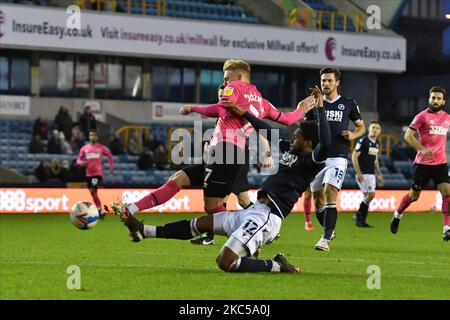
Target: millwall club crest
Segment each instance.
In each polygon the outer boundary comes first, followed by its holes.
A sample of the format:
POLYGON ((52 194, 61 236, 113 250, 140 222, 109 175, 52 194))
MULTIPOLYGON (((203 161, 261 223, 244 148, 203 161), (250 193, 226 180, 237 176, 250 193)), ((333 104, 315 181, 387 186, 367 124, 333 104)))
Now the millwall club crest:
POLYGON ((342 111, 345 110, 345 106, 343 104, 339 104, 338 107, 338 109, 342 111))

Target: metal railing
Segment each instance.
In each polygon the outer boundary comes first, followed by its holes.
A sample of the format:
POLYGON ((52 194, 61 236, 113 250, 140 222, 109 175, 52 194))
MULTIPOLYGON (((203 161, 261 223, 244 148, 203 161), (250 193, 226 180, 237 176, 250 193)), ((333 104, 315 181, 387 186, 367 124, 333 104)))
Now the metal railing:
MULTIPOLYGON (((380 146, 380 155, 385 155, 390 156, 391 151, 393 146, 395 146, 399 141, 399 140, 396 136, 389 134, 380 134, 377 140, 380 146)), ((352 153, 354 149, 356 142, 355 140, 351 140, 349 146, 349 152, 352 153)))
POLYGON ((325 29, 328 30, 335 31, 337 24, 338 18, 342 16, 342 30, 337 30, 340 31, 348 32, 348 22, 351 18, 355 27, 354 32, 364 32, 364 20, 362 16, 358 14, 354 14, 331 11, 319 10, 314 10, 305 6, 291 9, 289 13, 289 26, 294 27, 298 27, 310 29, 316 29, 321 31, 325 29))
POLYGON ((329 23, 330 21, 330 30, 335 32, 336 23, 338 17, 342 17, 343 21, 343 30, 341 31, 347 32, 349 17, 353 19, 355 30, 355 32, 364 32, 364 24, 363 19, 360 15, 356 14, 350 14, 338 12, 330 11, 317 10, 317 26, 320 31, 322 31, 324 26, 328 21, 328 19, 324 19, 324 15, 330 15, 329 23))
POLYGON ((152 8, 156 9, 156 14, 159 16, 167 16, 167 0, 158 0, 155 2, 151 2, 151 3, 146 0, 125 0, 121 1, 117 0, 77 0, 77 4, 80 8, 85 10, 87 9, 99 11, 117 11, 119 3, 125 3, 126 13, 132 13, 132 8, 136 7, 140 8, 143 15, 147 15, 147 8, 152 8))
POLYGON ((123 134, 123 144, 125 149, 128 149, 128 145, 130 136, 131 136, 130 131, 137 132, 138 132, 142 142, 142 137, 144 133, 149 135, 150 129, 150 128, 146 126, 127 125, 127 126, 122 127, 116 131, 116 135, 117 133, 121 138, 123 134))

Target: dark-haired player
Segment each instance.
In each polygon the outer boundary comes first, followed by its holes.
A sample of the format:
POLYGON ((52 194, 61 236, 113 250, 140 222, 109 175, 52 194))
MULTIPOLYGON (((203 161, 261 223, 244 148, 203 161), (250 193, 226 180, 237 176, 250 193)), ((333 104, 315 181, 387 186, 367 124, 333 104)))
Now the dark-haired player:
POLYGON ((450 216, 449 212, 450 192, 450 182, 448 172, 446 149, 447 134, 450 124, 450 115, 444 110, 446 95, 446 90, 438 86, 433 86, 429 92, 428 108, 420 113, 414 118, 405 134, 405 139, 411 146, 417 150, 414 166, 411 189, 409 193, 404 196, 399 206, 395 212, 390 225, 390 229, 395 235, 398 231, 400 220, 405 209, 413 202, 418 200, 423 187, 432 179, 442 196, 443 230, 443 238, 446 242, 450 240, 450 216), (415 135, 417 131, 419 138, 418 140, 415 135))
MULTIPOLYGON (((323 166, 331 139, 329 126, 326 120, 319 88, 313 90, 318 98, 319 137, 317 140, 317 127, 315 123, 301 123, 299 128, 294 132, 289 150, 282 155, 277 173, 268 177, 258 192, 258 200, 254 205, 247 209, 239 211, 226 211, 201 217, 189 221, 185 220, 171 223, 161 226, 144 225, 132 215, 118 207, 113 206, 114 211, 124 222, 130 231, 133 241, 138 242, 145 238, 161 238, 186 240, 205 232, 212 231, 216 234, 229 236, 228 240, 222 248, 216 260, 219 267, 225 272, 299 272, 299 269, 291 265, 282 254, 277 254, 272 260, 263 260, 250 258, 260 247, 273 241, 280 231, 282 222, 289 214, 300 196, 308 187, 315 175, 323 166), (311 153, 313 141, 321 141, 311 153)), ((238 114, 242 114, 256 129, 271 128, 265 123, 239 107, 235 107, 238 114)))
POLYGON ((113 175, 114 162, 113 158, 107 147, 102 144, 98 143, 99 139, 98 134, 96 130, 89 130, 89 140, 90 142, 81 148, 77 160, 77 165, 84 166, 86 167, 86 178, 88 183, 88 187, 94 202, 99 212, 101 218, 103 219, 104 215, 102 211, 101 201, 100 200, 97 193, 98 188, 102 186, 103 178, 103 163, 102 165, 103 156, 107 156, 109 161, 109 174, 113 175))
POLYGON ((368 131, 368 135, 362 138, 357 142, 352 155, 352 160, 356 173, 356 180, 360 190, 364 193, 364 198, 355 217, 355 224, 359 227, 371 227, 366 221, 370 204, 374 197, 377 184, 382 187, 384 183, 379 163, 378 156, 380 147, 377 139, 381 132, 381 123, 378 121, 372 121, 369 126, 368 131))
POLYGON ((317 218, 324 228, 323 235, 314 248, 323 251, 329 251, 329 242, 334 236, 334 230, 336 226, 337 218, 336 202, 338 193, 342 186, 345 177, 347 166, 348 147, 349 141, 361 137, 365 132, 365 126, 358 106, 354 99, 342 96, 338 94, 338 88, 340 84, 341 73, 338 69, 328 67, 320 70, 321 89, 324 96, 324 106, 328 123, 329 123, 331 130, 332 143, 328 151, 325 168, 321 170, 311 184, 311 191, 313 191, 317 218), (354 132, 348 130, 350 120, 355 124, 356 128, 354 132))

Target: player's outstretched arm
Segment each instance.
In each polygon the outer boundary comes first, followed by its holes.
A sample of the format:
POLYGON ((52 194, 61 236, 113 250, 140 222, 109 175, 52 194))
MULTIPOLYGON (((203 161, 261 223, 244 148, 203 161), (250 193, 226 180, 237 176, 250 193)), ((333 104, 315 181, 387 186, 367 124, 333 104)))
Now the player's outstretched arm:
POLYGON ((300 120, 303 116, 305 114, 309 111, 314 108, 315 102, 314 96, 310 95, 303 100, 298 103, 296 110, 289 112, 281 112, 266 100, 265 101, 270 107, 267 108, 267 118, 277 122, 288 126, 300 120))
POLYGON ((271 140, 271 129, 273 129, 269 124, 254 116, 249 112, 231 102, 226 102, 226 107, 232 110, 235 114, 244 118, 252 125, 254 129, 260 133, 259 131, 263 129, 267 129, 267 137, 265 137, 268 142, 272 141, 271 140))
POLYGON ((212 104, 208 105, 186 105, 181 107, 179 112, 183 115, 187 115, 193 112, 209 117, 217 118, 225 115, 226 114, 226 110, 219 104, 212 104))
POLYGON ((315 148, 313 152, 315 162, 322 162, 326 160, 329 146, 331 145, 331 132, 329 124, 326 118, 325 111, 323 107, 318 107, 319 140, 319 144, 315 148))

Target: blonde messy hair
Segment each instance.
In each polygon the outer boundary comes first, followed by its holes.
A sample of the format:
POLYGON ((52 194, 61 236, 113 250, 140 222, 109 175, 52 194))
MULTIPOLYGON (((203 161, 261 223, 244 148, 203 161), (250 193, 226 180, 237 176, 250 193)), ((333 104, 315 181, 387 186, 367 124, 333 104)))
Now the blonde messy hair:
POLYGON ((251 69, 250 65, 246 62, 244 60, 236 59, 230 59, 226 61, 225 62, 223 66, 223 72, 227 71, 228 70, 239 70, 245 73, 250 77, 251 69))

